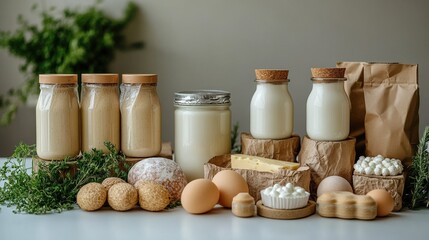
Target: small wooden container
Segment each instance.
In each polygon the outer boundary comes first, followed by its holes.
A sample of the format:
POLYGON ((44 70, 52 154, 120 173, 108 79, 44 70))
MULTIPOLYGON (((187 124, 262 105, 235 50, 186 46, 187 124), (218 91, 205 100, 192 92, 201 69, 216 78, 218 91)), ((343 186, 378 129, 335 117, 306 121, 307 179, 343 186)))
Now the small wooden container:
POLYGON ((253 197, 248 193, 239 193, 233 198, 232 203, 232 212, 235 216, 242 217, 252 217, 255 215, 256 211, 255 201, 253 197))
POLYGON ((258 215, 268 218, 277 219, 297 219, 307 217, 315 213, 316 209, 316 203, 313 201, 309 201, 307 205, 305 207, 297 209, 275 209, 267 207, 262 204, 262 200, 257 202, 257 207, 258 215))

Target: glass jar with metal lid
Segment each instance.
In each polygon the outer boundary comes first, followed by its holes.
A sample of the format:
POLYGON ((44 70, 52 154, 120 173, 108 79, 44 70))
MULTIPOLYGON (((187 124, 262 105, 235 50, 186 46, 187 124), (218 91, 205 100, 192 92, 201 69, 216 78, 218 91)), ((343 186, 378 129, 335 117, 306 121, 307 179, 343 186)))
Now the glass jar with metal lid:
POLYGON ((160 103, 156 89, 157 83, 157 74, 123 74, 122 78, 120 104, 121 114, 121 149, 127 157, 149 157, 158 155, 161 150, 161 110, 160 103))
POLYGON ((175 159, 179 164, 187 177, 189 181, 203 177, 203 165, 214 156, 231 153, 231 127, 230 94, 229 92, 214 90, 200 90, 198 91, 187 91, 175 93, 175 159))
POLYGON ((111 142, 118 151, 120 147, 120 115, 118 78, 118 74, 82 74, 82 98, 81 102, 82 116, 82 150, 85 152, 89 151, 94 148, 108 152, 108 150, 103 143, 107 141, 111 142))
POLYGON ((77 74, 39 74, 40 92, 36 108, 36 136, 37 153, 40 158, 47 160, 61 160, 67 157, 72 157, 77 156, 80 152, 79 119, 79 106, 77 88, 77 74))
POLYGON ((323 141, 338 141, 346 139, 349 135, 350 125, 350 102, 344 88, 344 83, 347 79, 344 76, 345 68, 312 68, 312 74, 313 88, 307 100, 307 104, 306 129, 308 137, 314 140, 323 141))
POLYGON ((257 86, 256 90, 252 98, 250 106, 250 130, 251 134, 254 138, 267 139, 280 139, 289 138, 293 132, 294 114, 293 101, 288 89, 288 70, 255 69, 257 86))

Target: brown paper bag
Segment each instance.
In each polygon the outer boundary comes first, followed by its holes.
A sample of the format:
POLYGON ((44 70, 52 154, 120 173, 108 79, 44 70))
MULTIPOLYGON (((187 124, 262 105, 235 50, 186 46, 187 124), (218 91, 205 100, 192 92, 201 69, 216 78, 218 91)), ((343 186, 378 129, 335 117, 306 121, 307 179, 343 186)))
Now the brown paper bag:
MULTIPOLYGON (((255 202, 261 199, 260 195, 260 191, 277 183, 284 185, 288 182, 294 183, 294 184, 303 188, 308 192, 310 188, 310 170, 308 166, 302 166, 296 170, 280 170, 274 173, 268 172, 262 172, 254 170, 238 169, 232 169, 241 175, 245 179, 248 184, 249 190, 250 195, 255 198, 255 202)), ((218 172, 226 169, 230 169, 231 163, 231 159, 230 155, 220 155, 222 156, 217 156, 211 159, 208 163, 204 164, 204 178, 208 179, 212 179, 218 172)))
POLYGON ((263 157, 271 159, 284 160, 284 161, 295 162, 295 161, 300 149, 300 137, 296 135, 291 136, 290 138, 273 140, 274 139, 256 139, 252 137, 250 133, 241 133, 241 138, 242 154, 263 157))
POLYGON ((405 168, 411 164, 412 157, 418 142, 419 114, 418 116, 419 104, 418 75, 418 69, 417 65, 405 64, 394 64, 370 63, 364 65, 364 92, 366 113, 365 122, 366 156, 375 156, 379 154, 385 157, 401 159, 405 168))
POLYGON ((324 178, 335 175, 340 176, 344 178, 352 184, 352 176, 355 159, 355 139, 353 138, 341 141, 319 141, 313 140, 305 136, 302 143, 302 147, 298 157, 298 160, 302 166, 309 165, 311 172, 311 177, 310 192, 314 198, 317 194, 317 187, 324 178))
POLYGON ((392 176, 378 176, 372 175, 370 176, 354 173, 353 178, 353 186, 355 194, 362 195, 366 194, 372 190, 377 189, 384 189, 388 191, 392 196, 394 200, 395 205, 393 211, 400 211, 402 207, 402 198, 404 190, 405 179, 404 175, 392 176))
POLYGON ((336 66, 340 68, 346 68, 345 76, 347 80, 344 85, 346 93, 349 97, 351 105, 350 118, 350 137, 356 138, 356 157, 363 156, 365 155, 365 128, 364 124, 365 118, 365 104, 363 88, 364 82, 364 62, 338 62, 336 66))

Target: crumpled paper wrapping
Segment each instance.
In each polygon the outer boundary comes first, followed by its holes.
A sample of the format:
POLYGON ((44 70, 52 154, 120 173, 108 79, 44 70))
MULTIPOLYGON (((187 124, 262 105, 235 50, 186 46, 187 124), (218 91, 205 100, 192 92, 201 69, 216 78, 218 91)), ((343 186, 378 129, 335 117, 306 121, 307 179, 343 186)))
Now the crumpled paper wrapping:
MULTIPOLYGON (((245 179, 248 184, 249 190, 250 195, 255 198, 255 202, 261 199, 260 191, 277 183, 284 185, 288 182, 294 183, 295 185, 303 188, 308 192, 310 188, 310 170, 308 166, 302 166, 296 170, 280 170, 274 173, 268 172, 262 172, 254 170, 236 169, 232 169, 241 175, 245 179)), ((208 163, 204 164, 204 178, 208 179, 212 179, 218 172, 223 170, 230 169, 231 163, 231 154, 213 157, 208 163)))
POLYGON ((394 200, 395 205, 393 211, 400 211, 402 207, 402 198, 404 190, 405 178, 403 174, 395 176, 386 176, 366 175, 354 173, 353 178, 353 185, 355 194, 362 195, 366 194, 372 190, 377 189, 384 189, 388 191, 392 196, 394 200))
POLYGON ((391 64, 373 63, 364 65, 364 93, 366 109, 365 122, 365 132, 366 156, 375 156, 379 154, 386 157, 400 159, 406 168, 411 165, 413 156, 417 145, 419 141, 419 98, 418 73, 418 66, 413 64, 391 64))
POLYGON ((351 103, 350 122, 350 136, 357 138, 356 149, 359 156, 375 156, 379 154, 385 157, 401 159, 405 168, 411 164, 413 155, 419 140, 419 114, 419 96, 418 73, 418 65, 414 64, 385 63, 367 62, 338 62, 336 66, 346 68, 345 76, 348 78, 345 84, 345 89, 351 103))
POLYGON ((364 62, 338 62, 336 67, 346 68, 345 75, 347 79, 344 83, 344 87, 347 94, 350 100, 351 105, 350 118, 350 137, 356 138, 356 151, 357 157, 361 156, 365 156, 365 112, 366 114, 365 105, 365 101, 363 88, 364 84, 364 62))
POLYGON ((242 154, 263 157, 271 159, 284 160, 284 161, 295 162, 296 156, 298 155, 300 148, 300 137, 296 135, 291 136, 290 138, 284 139, 256 139, 252 137, 250 133, 241 133, 241 138, 242 154))
POLYGON ((306 165, 310 167, 311 174, 310 192, 314 198, 317 194, 317 187, 324 178, 335 175, 340 176, 344 178, 352 184, 353 167, 355 162, 355 139, 351 138, 341 141, 319 141, 313 140, 305 136, 302 143, 302 147, 298 157, 298 160, 302 166, 306 165))

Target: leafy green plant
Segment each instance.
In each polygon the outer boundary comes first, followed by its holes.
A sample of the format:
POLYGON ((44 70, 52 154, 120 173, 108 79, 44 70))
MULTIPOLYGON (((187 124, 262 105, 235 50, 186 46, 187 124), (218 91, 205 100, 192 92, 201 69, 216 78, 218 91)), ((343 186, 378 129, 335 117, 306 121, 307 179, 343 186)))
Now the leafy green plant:
POLYGON ((241 145, 240 145, 236 142, 239 141, 239 131, 238 133, 239 128, 239 124, 237 121, 233 126, 233 128, 231 132, 231 152, 234 153, 241 153, 241 145))
POLYGON ((32 173, 26 165, 26 158, 36 156, 35 145, 19 144, 16 148, 13 155, 7 160, 0 169, 0 181, 4 181, 4 185, 0 189, 0 205, 15 206, 16 208, 15 212, 23 212, 33 214, 43 214, 73 209, 76 202, 76 197, 77 193, 82 186, 90 182, 101 182, 106 178, 112 176, 116 176, 126 180, 130 167, 125 161, 125 156, 114 149, 113 144, 106 142, 105 145, 109 149, 109 153, 105 154, 100 150, 93 149, 92 151, 83 153, 82 156, 76 159, 67 159, 48 164, 44 163, 39 163, 38 170, 32 173), (70 160, 76 160, 76 171, 73 170, 70 160))
POLYGON ((422 138, 418 146, 418 149, 413 159, 409 174, 409 193, 406 198, 407 204, 412 209, 424 206, 429 207, 429 127, 426 127, 422 138))
MULTIPOLYGON (((142 48, 142 42, 127 44, 123 31, 126 27, 137 14, 137 5, 129 2, 121 19, 112 18, 97 8, 97 4, 83 11, 67 8, 57 15, 55 9, 40 12, 41 24, 30 24, 23 16, 18 17, 19 28, 14 32, 0 31, 0 47, 8 49, 11 54, 23 59, 24 63, 20 66, 20 70, 25 76, 26 82, 18 88, 8 90, 8 94, 0 95, 0 125, 7 125, 12 121, 19 106, 26 102, 30 94, 38 94, 38 75, 53 73, 97 73, 108 72, 108 66, 114 57, 115 50, 119 50, 142 48)), ((32 9, 37 10, 37 6, 32 9)))

